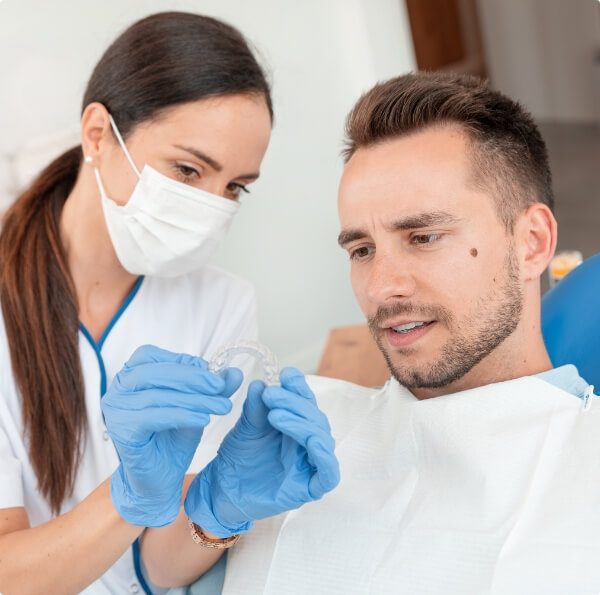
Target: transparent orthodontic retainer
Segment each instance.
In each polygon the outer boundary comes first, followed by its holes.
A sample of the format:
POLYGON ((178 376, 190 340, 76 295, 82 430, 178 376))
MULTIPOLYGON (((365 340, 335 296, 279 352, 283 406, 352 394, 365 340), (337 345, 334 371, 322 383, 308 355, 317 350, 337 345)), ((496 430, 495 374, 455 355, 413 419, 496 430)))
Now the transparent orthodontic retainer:
POLYGON ((239 341, 222 346, 210 361, 208 366, 210 371, 217 374, 227 368, 235 357, 239 355, 249 355, 254 357, 262 366, 265 380, 269 384, 279 384, 279 365, 276 357, 270 349, 260 343, 253 341, 239 341))

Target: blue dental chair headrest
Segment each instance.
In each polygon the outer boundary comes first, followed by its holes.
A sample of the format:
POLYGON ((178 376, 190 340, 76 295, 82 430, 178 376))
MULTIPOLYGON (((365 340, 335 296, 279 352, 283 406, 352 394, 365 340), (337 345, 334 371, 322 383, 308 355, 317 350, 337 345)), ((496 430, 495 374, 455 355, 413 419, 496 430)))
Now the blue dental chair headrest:
POLYGON ((552 362, 555 367, 566 364, 575 364, 582 378, 596 387, 596 394, 600 386, 600 254, 596 254, 571 272, 543 297, 542 304, 542 329, 545 342, 552 362))

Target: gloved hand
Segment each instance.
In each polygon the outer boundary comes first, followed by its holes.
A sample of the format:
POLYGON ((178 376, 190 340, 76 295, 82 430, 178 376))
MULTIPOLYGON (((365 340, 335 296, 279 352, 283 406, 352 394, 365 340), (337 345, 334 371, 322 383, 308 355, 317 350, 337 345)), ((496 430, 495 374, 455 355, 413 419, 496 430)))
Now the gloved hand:
POLYGON ((334 453, 334 443, 327 418, 319 409, 314 396, 301 372, 293 368, 286 368, 281 373, 281 386, 266 387, 260 380, 250 384, 241 417, 222 443, 217 455, 209 465, 195 477, 188 491, 184 505, 187 515, 204 530, 220 538, 248 531, 254 521, 299 507, 305 503, 319 499, 339 483, 339 465, 334 453))
POLYGON ((233 408, 229 398, 241 384, 242 372, 231 367, 221 377, 208 371, 207 363, 199 357, 169 352, 149 345, 138 348, 116 377, 100 402, 105 423, 120 458, 120 465, 111 478, 110 490, 114 505, 121 516, 130 523, 147 527, 159 527, 170 523, 177 517, 180 507, 183 480, 211 414, 224 415, 233 408))

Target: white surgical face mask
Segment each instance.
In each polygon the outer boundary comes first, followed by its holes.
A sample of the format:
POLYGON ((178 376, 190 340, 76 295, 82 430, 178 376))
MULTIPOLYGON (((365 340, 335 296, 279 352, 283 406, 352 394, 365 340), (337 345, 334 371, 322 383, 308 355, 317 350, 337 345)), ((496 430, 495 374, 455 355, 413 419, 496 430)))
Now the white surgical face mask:
POLYGON ((123 267, 131 274, 170 277, 189 273, 202 267, 218 248, 230 226, 232 220, 239 208, 239 203, 190 186, 172 179, 145 165, 140 174, 128 151, 112 117, 108 116, 115 134, 131 166, 139 178, 128 202, 121 206, 107 196, 97 168, 94 169, 109 234, 118 258, 123 267))

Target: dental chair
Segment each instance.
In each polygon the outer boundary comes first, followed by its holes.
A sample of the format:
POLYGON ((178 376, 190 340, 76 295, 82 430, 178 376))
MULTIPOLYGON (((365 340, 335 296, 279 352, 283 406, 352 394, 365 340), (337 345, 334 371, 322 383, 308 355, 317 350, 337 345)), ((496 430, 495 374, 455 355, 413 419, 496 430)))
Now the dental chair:
POLYGON ((552 362, 555 367, 566 364, 575 364, 582 378, 596 387, 596 393, 600 387, 600 253, 583 262, 580 266, 572 271, 544 296, 542 303, 542 329, 545 342, 552 362))

